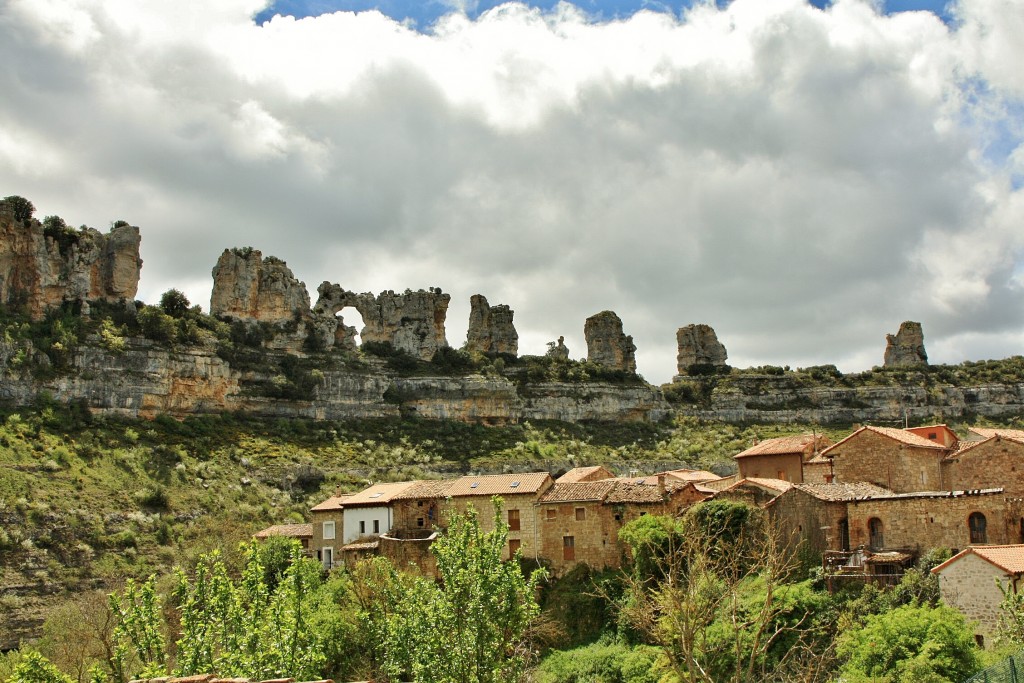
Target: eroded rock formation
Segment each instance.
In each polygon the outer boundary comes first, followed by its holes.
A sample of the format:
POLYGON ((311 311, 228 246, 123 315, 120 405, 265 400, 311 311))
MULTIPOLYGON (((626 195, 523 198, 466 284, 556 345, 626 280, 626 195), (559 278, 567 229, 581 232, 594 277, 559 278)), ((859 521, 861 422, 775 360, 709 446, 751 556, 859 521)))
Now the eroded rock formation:
POLYGON ((62 221, 47 229, 36 219, 18 217, 4 202, 0 202, 0 303, 17 307, 24 306, 34 319, 41 319, 46 310, 70 301, 133 301, 137 291, 142 261, 139 256, 140 234, 137 227, 119 221, 106 235, 92 228, 75 229, 64 226, 62 221))
POLYGON ((713 328, 705 324, 691 324, 677 330, 677 370, 680 375, 688 375, 692 365, 701 365, 725 366, 727 358, 727 351, 723 344, 719 341, 713 328))
POLYGON ((559 336, 557 342, 547 342, 548 349, 545 355, 549 357, 565 360, 569 360, 569 348, 564 343, 564 336, 559 336))
POLYGON ((926 365, 928 361, 924 343, 922 326, 919 322, 905 321, 901 325, 896 335, 886 334, 887 344, 884 355, 884 367, 926 365))
POLYGON ((483 353, 497 353, 518 355, 518 334, 513 323, 514 312, 506 304, 491 306, 483 295, 476 294, 471 297, 471 308, 467 338, 467 350, 483 353))
MULTIPOLYGON (((319 299, 313 311, 319 321, 333 316, 346 307, 354 307, 363 319, 364 327, 360 334, 362 342, 386 342, 423 360, 431 360, 437 350, 448 345, 445 335, 445 320, 450 297, 438 288, 414 291, 408 290, 401 294, 388 290, 375 297, 369 293, 357 294, 346 290, 339 285, 323 282, 318 289, 319 299)), ((343 321, 337 317, 339 328, 344 328, 343 321)))
POLYGON ((310 299, 304 283, 295 278, 285 262, 272 256, 264 258, 259 250, 248 248, 224 250, 212 272, 214 280, 210 306, 211 314, 248 322, 266 322, 275 324, 310 317, 310 299))
POLYGON ((636 372, 635 349, 632 337, 624 334, 622 321, 613 311, 604 311, 586 319, 584 333, 588 349, 587 360, 611 368, 631 372, 636 372))

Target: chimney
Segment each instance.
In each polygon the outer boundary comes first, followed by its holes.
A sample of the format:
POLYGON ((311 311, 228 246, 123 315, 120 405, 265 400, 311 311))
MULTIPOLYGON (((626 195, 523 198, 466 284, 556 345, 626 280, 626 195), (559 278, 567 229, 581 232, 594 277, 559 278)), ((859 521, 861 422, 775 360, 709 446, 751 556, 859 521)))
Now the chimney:
POLYGON ((666 478, 666 473, 659 473, 657 476, 657 484, 659 493, 663 498, 666 494, 666 484, 665 486, 666 478))

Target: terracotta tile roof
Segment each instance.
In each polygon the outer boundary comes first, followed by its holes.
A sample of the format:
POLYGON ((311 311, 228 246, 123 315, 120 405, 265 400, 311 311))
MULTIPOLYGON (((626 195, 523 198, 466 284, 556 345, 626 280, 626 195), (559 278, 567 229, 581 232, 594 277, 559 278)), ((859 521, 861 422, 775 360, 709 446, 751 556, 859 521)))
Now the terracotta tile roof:
POLYGON ((318 504, 312 507, 310 511, 326 511, 342 509, 345 501, 351 497, 350 493, 349 494, 333 496, 318 504))
POLYGON ((340 549, 342 552, 351 551, 363 551, 375 549, 379 547, 379 541, 358 541, 351 543, 344 546, 340 549))
POLYGON ((689 469, 678 469, 665 472, 668 477, 674 478, 686 482, 703 482, 720 479, 721 477, 709 471, 689 469))
POLYGON ((636 482, 632 480, 615 480, 612 488, 605 499, 606 504, 624 503, 647 504, 663 503, 664 499, 658 487, 636 482))
POLYGON ((313 531, 311 523, 301 523, 299 524, 290 524, 274 525, 266 528, 254 534, 254 538, 267 538, 271 536, 284 536, 288 537, 301 538, 305 537, 312 538, 313 531))
POLYGON ((996 436, 1014 440, 1024 441, 1024 430, 1020 430, 996 428, 989 428, 973 427, 968 430, 986 439, 996 436))
POLYGON ((948 450, 942 445, 902 429, 871 426, 866 426, 859 429, 850 435, 822 451, 822 455, 830 453, 847 442, 858 437, 865 432, 872 432, 911 446, 942 451, 948 450))
POLYGON ((747 485, 752 485, 759 488, 779 493, 782 493, 790 489, 795 485, 790 482, 784 480, 769 478, 743 478, 723 490, 724 491, 730 491, 741 488, 747 485))
POLYGON ((868 498, 893 493, 887 489, 865 482, 851 482, 847 483, 839 483, 821 484, 811 483, 795 484, 793 487, 823 501, 834 502, 849 501, 868 498))
POLYGON ((343 501, 343 508, 363 506, 380 506, 387 505, 395 496, 420 483, 419 481, 400 482, 378 483, 350 496, 347 500, 343 501))
POLYGON ((1024 545, 1009 545, 973 546, 967 548, 931 570, 932 573, 938 573, 947 566, 969 554, 974 554, 1012 575, 1024 573, 1024 545))
POLYGON ((603 466, 593 466, 577 467, 569 470, 555 481, 559 483, 567 483, 614 478, 615 474, 603 466))
POLYGON ((833 444, 825 437, 812 434, 803 434, 791 436, 772 438, 762 441, 732 457, 740 458, 763 455, 802 454, 814 445, 815 439, 817 438, 819 448, 825 448, 833 444))
POLYGON ((991 443, 1000 440, 1007 441, 1021 445, 1024 445, 1024 438, 1019 439, 1009 435, 1000 430, 986 430, 986 432, 1000 432, 978 441, 961 441, 957 443, 956 447, 946 456, 945 460, 954 460, 984 444, 991 443))
POLYGON ((608 494, 615 486, 615 480, 606 480, 587 482, 572 482, 564 483, 559 479, 540 499, 541 504, 548 503, 583 501, 603 501, 608 494))
POLYGON ((536 493, 543 490, 551 480, 550 475, 545 472, 472 476, 463 477, 452 482, 447 495, 453 497, 462 496, 525 494, 536 493))
POLYGON ((738 474, 739 473, 731 475, 718 479, 709 481, 701 482, 703 486, 718 491, 724 490, 741 479, 738 474))
POLYGON ((391 500, 406 500, 425 499, 446 498, 454 480, 422 480, 416 482, 415 485, 408 488, 392 496, 391 500))

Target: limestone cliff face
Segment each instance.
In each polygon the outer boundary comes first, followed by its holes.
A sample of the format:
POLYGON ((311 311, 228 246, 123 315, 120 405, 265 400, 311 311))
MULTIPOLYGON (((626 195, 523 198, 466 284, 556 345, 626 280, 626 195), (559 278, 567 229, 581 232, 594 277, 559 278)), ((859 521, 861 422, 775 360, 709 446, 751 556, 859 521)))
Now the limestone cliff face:
POLYGON ((713 328, 705 324, 692 324, 678 329, 677 334, 678 351, 677 356, 677 370, 680 375, 687 375, 691 366, 696 365, 703 365, 724 366, 727 359, 727 352, 723 344, 719 341, 713 328))
POLYGON ((497 353, 518 355, 518 335, 513 323, 514 312, 506 305, 490 306, 484 295, 476 294, 471 297, 471 309, 467 334, 467 350, 483 353, 497 353))
MULTIPOLYGON (((414 291, 408 290, 400 295, 387 290, 375 297, 369 293, 358 294, 348 291, 336 284, 325 282, 318 287, 319 298, 313 312, 321 320, 329 320, 345 307, 354 307, 364 320, 364 327, 360 334, 362 342, 386 342, 423 360, 431 360, 437 350, 448 346, 445 334, 445 320, 450 297, 438 288, 414 291)), ((339 317, 338 324, 343 326, 343 322, 339 317)))
POLYGON ((310 317, 310 299, 304 283, 295 278, 285 262, 272 256, 264 258, 259 250, 247 249, 225 249, 212 271, 214 282, 211 297, 210 312, 214 315, 242 321, 278 324, 310 317))
POLYGON ((884 367, 904 366, 926 365, 928 361, 924 343, 922 326, 919 322, 905 321, 901 325, 896 335, 886 335, 887 343, 884 355, 884 367))
POLYGON ((588 349, 588 360, 607 367, 628 372, 635 373, 636 369, 635 353, 636 349, 632 337, 624 334, 622 321, 613 311, 604 311, 586 319, 584 333, 588 349))
POLYGON ((0 201, 0 303, 17 307, 24 306, 35 320, 42 318, 46 311, 67 302, 135 300, 142 261, 139 256, 140 234, 137 227, 119 223, 106 234, 90 228, 76 230, 64 227, 47 233, 42 223, 34 219, 18 220, 0 201))

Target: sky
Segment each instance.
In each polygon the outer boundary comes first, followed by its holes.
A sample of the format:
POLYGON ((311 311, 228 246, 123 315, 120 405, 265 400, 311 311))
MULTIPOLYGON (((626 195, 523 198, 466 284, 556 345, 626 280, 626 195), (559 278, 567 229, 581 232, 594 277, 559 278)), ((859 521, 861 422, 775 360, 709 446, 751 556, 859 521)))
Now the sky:
MULTIPOLYGON (((104 229, 117 219, 140 226, 144 263, 138 298, 152 303, 173 286, 207 309, 214 265, 223 248, 249 246, 285 260, 316 301, 318 283, 329 281, 358 292, 440 287, 452 297, 447 320, 447 341, 458 348, 465 340, 471 294, 513 308, 522 354, 543 354, 546 343, 563 335, 573 358, 585 357, 584 320, 603 310, 615 310, 637 347, 638 370, 652 383, 666 382, 676 371, 676 329, 695 322, 713 325, 734 366, 835 364, 848 373, 881 364, 886 338, 905 320, 921 321, 931 362, 948 364, 1024 353, 1024 43, 1024 3, 1019 0, 871 1, 744 0, 678 3, 581 0, 578 4, 292 0, 0 0, 0 196, 25 195, 43 215, 104 229)), ((345 323, 362 325, 347 309, 345 323)))

